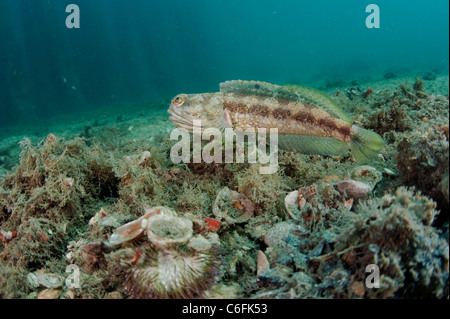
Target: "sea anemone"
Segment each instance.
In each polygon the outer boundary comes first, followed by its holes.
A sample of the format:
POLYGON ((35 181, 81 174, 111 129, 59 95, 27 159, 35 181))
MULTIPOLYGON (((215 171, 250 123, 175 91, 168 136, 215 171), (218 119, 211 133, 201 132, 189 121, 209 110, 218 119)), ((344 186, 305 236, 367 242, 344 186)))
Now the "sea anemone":
POLYGON ((191 249, 182 248, 166 250, 160 250, 147 246, 144 254, 141 258, 142 262, 130 268, 127 274, 124 284, 125 290, 134 298, 153 298, 162 299, 203 297, 206 290, 211 286, 214 281, 215 270, 217 267, 217 257, 214 249, 210 249, 204 252, 197 252, 191 249))

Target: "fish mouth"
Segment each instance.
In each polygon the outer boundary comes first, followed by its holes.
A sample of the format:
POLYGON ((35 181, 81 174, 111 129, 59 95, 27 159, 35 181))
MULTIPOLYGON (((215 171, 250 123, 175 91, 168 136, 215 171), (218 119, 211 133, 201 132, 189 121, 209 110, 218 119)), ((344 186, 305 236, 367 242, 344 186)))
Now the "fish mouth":
POLYGON ((169 118, 174 124, 177 128, 182 128, 188 130, 191 134, 193 131, 193 117, 186 115, 181 115, 175 111, 172 105, 169 108, 168 113, 172 115, 169 118))

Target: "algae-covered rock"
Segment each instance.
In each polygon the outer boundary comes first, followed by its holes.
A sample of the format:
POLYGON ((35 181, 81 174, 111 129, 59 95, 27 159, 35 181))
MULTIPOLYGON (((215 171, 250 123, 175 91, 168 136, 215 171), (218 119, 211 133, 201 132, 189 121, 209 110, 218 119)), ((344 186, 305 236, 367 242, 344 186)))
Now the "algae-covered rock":
POLYGON ((373 188, 382 180, 382 173, 380 172, 375 168, 371 166, 367 165, 362 165, 364 166, 359 166, 354 168, 350 173, 352 179, 358 181, 363 182, 369 185, 373 188))
POLYGON ((346 297, 384 298, 393 296, 402 297, 444 297, 444 288, 448 284, 449 268, 449 249, 448 242, 441 238, 431 224, 436 213, 434 209, 435 205, 429 198, 402 187, 397 190, 393 196, 389 195, 362 203, 358 209, 359 218, 345 231, 341 234, 333 253, 314 259, 319 275, 329 278, 327 286, 323 281, 321 287, 324 296, 333 296, 342 295, 346 297), (366 269, 367 265, 376 265, 380 270, 380 287, 376 289, 365 287, 363 295, 358 284, 353 285, 356 281, 365 282, 367 276, 366 269), (330 263, 337 263, 347 275, 343 276, 345 282, 341 281, 335 282, 334 267, 329 267, 330 263))
POLYGON ((397 159, 398 163, 398 170, 402 179, 406 185, 414 185, 424 194, 428 195, 440 203, 448 207, 449 197, 449 189, 448 185, 449 175, 449 143, 448 138, 445 134, 444 128, 423 126, 417 131, 406 137, 399 143, 397 159))

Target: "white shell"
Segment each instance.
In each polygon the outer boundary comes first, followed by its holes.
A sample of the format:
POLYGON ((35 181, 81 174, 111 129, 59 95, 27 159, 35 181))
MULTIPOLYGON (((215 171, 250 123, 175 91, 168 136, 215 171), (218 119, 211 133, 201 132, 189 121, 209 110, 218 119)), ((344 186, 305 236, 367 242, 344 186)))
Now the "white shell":
POLYGON ((145 208, 145 215, 133 221, 119 227, 118 227, 110 237, 109 244, 114 246, 122 244, 133 240, 137 238, 142 235, 148 226, 148 219, 153 216, 157 215, 172 216, 177 215, 174 211, 168 208, 159 206, 157 207, 149 208, 145 208))
POLYGON ((40 271, 37 271, 33 273, 29 273, 27 276, 27 280, 30 284, 31 286, 36 288, 40 286, 42 286, 46 288, 58 288, 63 286, 63 278, 57 275, 49 273, 44 273, 40 271))
POLYGON ((301 212, 300 211, 298 201, 299 191, 297 190, 289 193, 285 198, 285 207, 290 217, 295 220, 298 220, 297 214, 301 212))
POLYGON ((260 250, 259 249, 257 256, 257 276, 258 276, 264 271, 269 269, 270 267, 270 265, 266 255, 260 250))

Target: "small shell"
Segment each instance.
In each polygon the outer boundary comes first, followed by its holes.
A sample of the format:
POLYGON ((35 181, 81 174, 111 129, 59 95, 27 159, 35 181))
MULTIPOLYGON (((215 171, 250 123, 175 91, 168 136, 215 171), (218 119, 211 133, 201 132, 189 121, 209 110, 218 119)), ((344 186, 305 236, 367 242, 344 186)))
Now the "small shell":
POLYGON ((266 270, 270 269, 270 265, 266 255, 260 250, 259 249, 257 256, 257 276, 266 270))
POLYGON ((298 197, 299 197, 299 190, 291 192, 285 197, 285 207, 290 217, 294 219, 294 220, 298 220, 298 217, 297 217, 300 212, 299 207, 298 197))
POLYGON ((351 286, 353 292, 357 297, 361 298, 364 296, 365 292, 365 287, 363 282, 361 281, 355 281, 351 286))
POLYGON ((40 292, 37 298, 40 299, 58 299, 62 292, 61 289, 47 288, 40 292))
POLYGON ((354 201, 354 199, 352 198, 347 199, 349 200, 344 200, 344 207, 345 207, 350 210, 352 208, 354 201))
POLYGON ((186 218, 163 215, 155 215, 148 219, 148 224, 147 233, 149 241, 157 248, 165 248, 187 242, 192 237, 193 231, 193 225, 192 221, 186 218))
POLYGON ((153 208, 145 209, 145 215, 133 221, 121 226, 115 230, 111 236, 109 241, 110 245, 119 245, 133 240, 139 237, 143 234, 146 229, 148 222, 143 222, 143 220, 148 220, 151 216, 160 215, 173 216, 176 214, 171 209, 164 207, 155 207, 153 208))
POLYGON ((149 151, 144 151, 141 156, 141 161, 145 160, 147 158, 151 157, 151 152, 149 151))
POLYGON ((68 261, 71 261, 73 259, 74 255, 74 254, 71 250, 70 252, 65 255, 67 256, 65 256, 68 261))
POLYGON ((386 175, 393 176, 397 176, 398 174, 392 170, 387 168, 384 168, 384 172, 386 175))
POLYGON ((100 219, 106 216, 107 216, 107 214, 102 207, 101 210, 94 215, 90 220, 89 222, 89 226, 91 226, 97 224, 100 219))
POLYGON ((103 218, 103 217, 107 216, 107 214, 103 208, 101 208, 101 209, 97 214, 99 218, 103 218))
POLYGON ((36 275, 37 274, 32 273, 28 273, 27 278, 28 283, 34 288, 38 288, 40 286, 39 281, 36 275))
POLYGON ((369 185, 365 183, 353 180, 347 180, 342 182, 337 185, 337 189, 340 193, 345 194, 346 194, 350 197, 357 199, 364 198, 372 192, 373 188, 369 185))
POLYGON ((109 241, 110 245, 119 245, 133 240, 137 238, 142 235, 145 229, 141 228, 141 222, 143 218, 147 218, 144 216, 136 220, 119 227, 115 231, 110 237, 109 241))
POLYGON ((63 286, 63 278, 57 275, 49 273, 45 273, 41 271, 37 271, 33 273, 29 273, 27 276, 27 280, 30 284, 32 287, 36 288, 40 286, 47 288, 58 288, 63 286))

